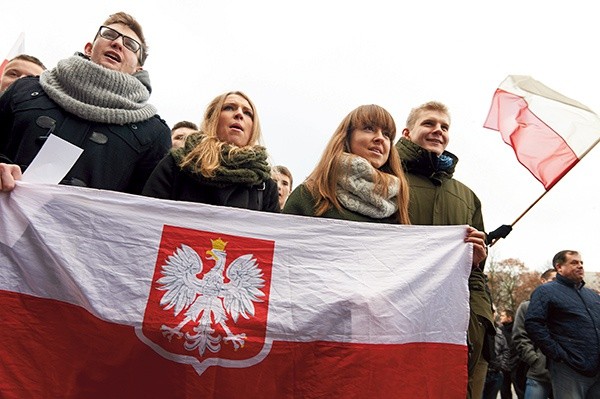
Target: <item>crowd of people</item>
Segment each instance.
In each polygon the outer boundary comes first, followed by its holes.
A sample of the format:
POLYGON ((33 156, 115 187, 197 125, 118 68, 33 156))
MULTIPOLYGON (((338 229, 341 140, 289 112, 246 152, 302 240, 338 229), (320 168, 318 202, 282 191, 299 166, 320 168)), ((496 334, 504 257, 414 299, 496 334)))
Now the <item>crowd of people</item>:
POLYGON ((551 385, 554 398, 600 398, 600 299, 584 286, 582 260, 576 251, 565 251, 555 258, 556 280, 535 290, 527 310, 519 308, 512 332, 506 331, 513 318, 504 310, 505 329, 497 328, 485 271, 488 244, 510 233, 510 225, 485 234, 481 202, 471 189, 453 177, 459 159, 445 148, 449 145, 451 120, 447 106, 435 100, 413 108, 400 132, 390 112, 377 105, 362 105, 349 112, 334 131, 318 163, 306 179, 293 188, 292 173, 283 165, 270 166, 267 150, 262 144, 258 109, 247 94, 237 91, 221 93, 207 106, 200 124, 182 120, 170 128, 149 102, 151 90, 148 72, 142 68, 149 52, 141 25, 130 15, 119 11, 107 18, 81 52, 60 61, 49 70, 33 56, 11 59, 2 75, 0 95, 0 191, 11 191, 51 133, 85 150, 61 183, 169 199, 273 212, 365 222, 424 225, 466 225, 464 240, 473 247, 472 266, 469 279, 468 372, 467 398, 482 398, 501 389, 502 381, 510 381, 510 346, 529 366, 524 397, 548 397, 551 385), (544 354, 551 367, 543 368, 544 354), (534 390, 543 394, 532 396, 534 390))

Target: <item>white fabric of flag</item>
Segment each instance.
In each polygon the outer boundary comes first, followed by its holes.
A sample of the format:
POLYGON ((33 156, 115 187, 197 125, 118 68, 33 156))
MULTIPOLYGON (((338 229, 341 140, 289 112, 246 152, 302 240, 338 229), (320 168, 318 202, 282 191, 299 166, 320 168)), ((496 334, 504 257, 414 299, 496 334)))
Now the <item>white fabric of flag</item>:
POLYGON ((169 224, 217 232, 274 240, 276 244, 270 302, 268 331, 271 338, 285 340, 338 340, 351 342, 396 343, 418 341, 464 342, 466 328, 468 295, 466 282, 470 263, 470 247, 463 242, 464 226, 436 227, 383 225, 274 214, 188 203, 159 200, 105 191, 58 186, 21 184, 10 195, 2 194, 0 200, 3 222, 0 228, 0 240, 14 248, 1 250, 0 261, 5 270, 0 279, 0 289, 56 299, 82 306, 102 319, 138 327, 146 305, 153 267, 163 225, 169 224), (352 315, 352 324, 332 335, 328 319, 337 305, 347 307, 352 315), (437 297, 437 314, 417 314, 424 309, 403 306, 408 301, 407 294, 422 303, 437 297), (32 236, 43 237, 44 247, 32 247, 32 236), (26 228, 23 236, 13 242, 20 225, 26 228), (30 286, 31 276, 36 276, 35 284, 30 286))

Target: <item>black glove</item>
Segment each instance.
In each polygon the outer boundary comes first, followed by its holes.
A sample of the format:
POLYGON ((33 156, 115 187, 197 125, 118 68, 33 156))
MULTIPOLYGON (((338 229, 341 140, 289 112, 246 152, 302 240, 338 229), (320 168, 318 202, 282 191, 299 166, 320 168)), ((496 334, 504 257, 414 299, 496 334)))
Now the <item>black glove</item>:
POLYGON ((486 240, 488 245, 490 244, 495 240, 501 238, 506 238, 508 235, 512 230, 512 226, 510 225, 503 225, 491 232, 487 233, 487 237, 486 240))

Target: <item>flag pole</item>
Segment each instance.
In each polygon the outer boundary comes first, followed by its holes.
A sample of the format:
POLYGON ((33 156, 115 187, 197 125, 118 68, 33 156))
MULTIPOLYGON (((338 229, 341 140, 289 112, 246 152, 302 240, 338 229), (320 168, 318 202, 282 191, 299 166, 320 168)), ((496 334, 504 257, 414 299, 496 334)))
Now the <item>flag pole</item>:
MULTIPOLYGON (((512 227, 529 211, 559 182, 566 174, 561 177, 561 178, 552 185, 549 189, 544 191, 525 211, 520 214, 510 226, 512 227)), ((582 153, 579 159, 578 163, 600 142, 600 138, 598 138, 586 151, 582 153)), ((500 240, 498 239, 489 244, 489 247, 491 247, 500 240)))
POLYGON ((554 186, 553 186, 548 190, 544 191, 544 193, 539 196, 524 212, 519 215, 511 225, 512 228, 521 218, 539 202, 554 186))

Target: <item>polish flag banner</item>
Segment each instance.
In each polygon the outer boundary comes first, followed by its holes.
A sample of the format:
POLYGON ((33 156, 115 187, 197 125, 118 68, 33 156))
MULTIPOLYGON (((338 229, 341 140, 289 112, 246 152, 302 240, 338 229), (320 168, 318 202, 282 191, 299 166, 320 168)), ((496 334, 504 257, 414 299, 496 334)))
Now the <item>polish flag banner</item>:
POLYGON ((600 140, 600 118, 586 106, 557 92, 528 76, 510 75, 500 85, 494 95, 489 113, 483 127, 499 131, 505 143, 512 147, 519 161, 542 183, 546 190, 550 189, 580 161, 600 140))
POLYGON ((152 198, 85 188, 20 182, 12 193, 0 193, 0 397, 5 398, 285 398, 465 398, 467 381, 468 277, 472 262, 472 245, 464 242, 466 226, 412 226, 354 222, 269 213, 152 198))
POLYGON ((25 53, 25 34, 21 33, 17 39, 17 40, 7 55, 0 65, 0 76, 2 75, 5 67, 8 62, 9 61, 16 56, 25 53))

